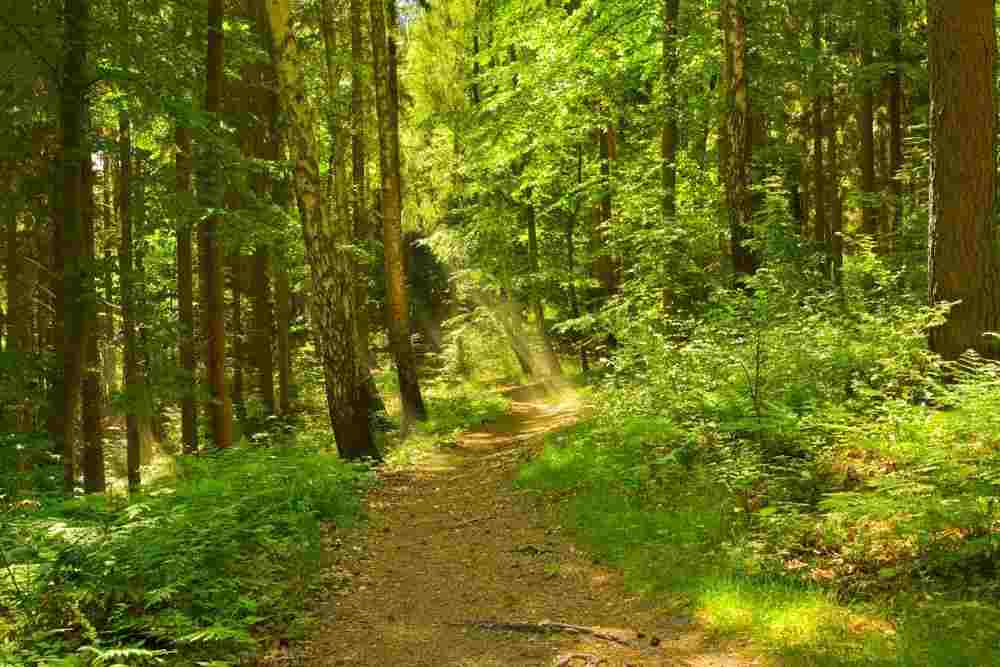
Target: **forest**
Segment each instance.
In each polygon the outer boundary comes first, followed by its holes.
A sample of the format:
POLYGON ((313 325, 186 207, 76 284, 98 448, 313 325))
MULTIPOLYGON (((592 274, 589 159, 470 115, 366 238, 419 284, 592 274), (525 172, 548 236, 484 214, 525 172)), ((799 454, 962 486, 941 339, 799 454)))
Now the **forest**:
POLYGON ((393 665, 1000 666, 1000 275, 997 18, 992 0, 0 0, 0 265, 0 667, 393 665))

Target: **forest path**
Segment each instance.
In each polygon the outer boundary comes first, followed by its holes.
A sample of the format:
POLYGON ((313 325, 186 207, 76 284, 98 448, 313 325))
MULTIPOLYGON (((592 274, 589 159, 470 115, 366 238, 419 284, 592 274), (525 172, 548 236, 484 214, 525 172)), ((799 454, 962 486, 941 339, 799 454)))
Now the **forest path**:
POLYGON ((687 619, 673 616, 625 590, 620 573, 594 564, 560 529, 551 511, 511 486, 518 467, 539 448, 542 435, 573 423, 579 407, 571 394, 549 394, 540 384, 507 391, 513 405, 506 416, 460 436, 453 447, 441 448, 419 463, 382 473, 380 483, 367 499, 370 519, 361 530, 329 538, 342 543, 327 553, 335 560, 327 571, 332 584, 319 613, 323 623, 314 637, 300 645, 294 664, 372 667, 600 666, 607 667, 670 665, 733 667, 758 664, 712 645, 687 619), (593 634, 533 632, 530 626, 513 627, 514 623, 541 624, 547 621, 582 626, 593 634))

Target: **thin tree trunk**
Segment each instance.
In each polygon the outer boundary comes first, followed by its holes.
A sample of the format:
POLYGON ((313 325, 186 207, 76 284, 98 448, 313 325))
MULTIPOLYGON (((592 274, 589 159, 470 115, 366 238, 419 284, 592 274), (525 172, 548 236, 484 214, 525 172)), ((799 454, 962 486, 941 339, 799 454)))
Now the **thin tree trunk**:
POLYGON ((62 128, 62 170, 63 206, 61 242, 63 311, 63 371, 61 381, 61 428, 58 434, 64 469, 64 490, 68 495, 74 491, 76 478, 75 455, 75 417, 80 401, 80 393, 88 330, 85 314, 85 304, 90 297, 85 284, 83 216, 85 205, 83 165, 90 157, 85 125, 87 110, 87 39, 90 21, 88 0, 65 0, 64 10, 65 60, 62 73, 60 116, 62 128))
POLYGON ((903 166, 903 139, 902 106, 903 102, 901 36, 902 9, 901 0, 889 0, 890 39, 889 56, 892 63, 892 69, 889 75, 890 92, 889 99, 890 151, 890 201, 891 211, 890 228, 883 231, 883 250, 888 253, 892 248, 894 238, 902 223, 904 203, 902 183, 899 179, 899 173, 903 166))
POLYGON ((85 204, 83 223, 85 261, 84 288, 88 297, 84 304, 84 321, 90 323, 91 330, 86 342, 86 360, 82 384, 83 465, 84 488, 87 493, 102 493, 105 489, 105 476, 103 442, 101 377, 101 362, 97 318, 96 279, 97 275, 94 197, 94 177, 92 160, 87 159, 83 164, 84 206, 85 204))
POLYGON ((869 32, 870 17, 867 12, 861 12, 862 25, 860 27, 861 37, 862 93, 858 118, 861 141, 860 157, 862 200, 861 198, 862 230, 864 234, 877 241, 878 237, 878 222, 877 209, 873 199, 876 195, 875 168, 874 104, 875 95, 870 71, 873 60, 869 32))
MULTIPOLYGON (((824 257, 829 256, 829 233, 826 214, 826 181, 823 138, 825 133, 823 119, 823 95, 818 91, 821 84, 822 70, 818 59, 813 72, 815 91, 812 104, 813 116, 813 196, 815 208, 814 229, 815 239, 821 247, 824 257)), ((814 12, 812 30, 812 42, 816 54, 820 54, 822 50, 820 8, 819 0, 814 0, 814 12)))
MULTIPOLYGON (((177 255, 179 336, 178 351, 180 362, 186 381, 181 400, 181 433, 184 452, 189 454, 198 451, 196 386, 197 378, 195 343, 192 225, 191 220, 186 216, 177 224, 177 255)), ((192 148, 190 129, 178 123, 175 132, 177 151, 175 158, 176 176, 176 191, 184 198, 191 198, 192 148)))
POLYGON ((727 75, 727 118, 726 129, 728 137, 726 174, 727 198, 734 277, 737 282, 755 273, 757 268, 756 258, 746 244, 752 237, 752 221, 753 201, 751 191, 752 134, 749 89, 749 73, 747 69, 747 39, 744 0, 723 0, 723 36, 727 75))
MULTIPOLYGON (((569 295, 571 312, 574 319, 579 318, 581 313, 575 283, 576 264, 575 259, 575 231, 580 209, 580 192, 583 182, 583 148, 582 144, 577 147, 577 183, 578 191, 573 213, 567 219, 565 233, 566 237, 567 269, 570 277, 569 290, 569 295)), ((579 354, 581 369, 583 373, 589 372, 589 361, 585 341, 581 341, 579 354)))
POLYGON ((253 325, 252 346, 258 393, 266 415, 274 415, 275 407, 274 371, 272 349, 273 313, 271 301, 270 266, 270 252, 267 246, 258 245, 253 254, 253 325))
POLYGON ((840 188, 840 175, 837 113, 833 94, 827 97, 827 112, 828 116, 825 126, 827 141, 828 173, 830 182, 831 212, 830 242, 831 254, 830 267, 831 277, 835 285, 841 285, 843 258, 843 245, 842 241, 843 221, 843 203, 840 188))
POLYGON ((289 333, 291 322, 291 296, 289 282, 288 271, 284 260, 276 266, 276 290, 275 294, 276 308, 278 379, 278 413, 286 417, 290 415, 291 411, 290 384, 291 380, 291 367, 289 333))
POLYGON ((534 314, 537 333, 541 341, 545 357, 546 372, 551 375, 561 375, 562 371, 559 359, 545 326, 544 309, 544 304, 541 293, 541 278, 539 266, 536 217, 534 205, 530 200, 531 195, 530 190, 528 194, 529 200, 526 210, 529 246, 529 269, 532 275, 531 303, 534 314))
POLYGON ((993 0, 928 0, 928 15, 931 147, 929 245, 929 292, 931 305, 953 302, 946 324, 930 329, 930 349, 952 361, 971 348, 984 356, 997 357, 998 345, 985 332, 1000 332, 1000 266, 995 245, 993 216, 996 192, 995 143, 997 126, 994 75, 997 56, 993 0))
POLYGON ((664 125, 662 130, 661 147, 661 158, 663 162, 663 211, 664 225, 669 226, 675 222, 676 214, 676 203, 678 127, 679 102, 676 87, 676 81, 679 64, 677 42, 678 36, 677 24, 679 13, 679 0, 663 0, 664 24, 662 51, 663 83, 665 94, 664 125))
POLYGON ((242 314, 243 298, 243 255, 235 254, 230 257, 229 265, 231 274, 232 310, 232 333, 230 337, 232 374, 232 401, 236 418, 242 425, 246 419, 246 408, 244 386, 244 364, 246 357, 245 334, 242 314))
MULTIPOLYGON (((203 338, 205 346, 206 385, 210 395, 207 411, 209 415, 213 442, 216 448, 228 448, 232 443, 231 407, 226 384, 225 363, 226 334, 225 330, 223 261, 219 228, 222 222, 217 214, 210 214, 199 224, 198 235, 203 338)), ((205 111, 213 116, 220 111, 223 83, 223 0, 208 0, 205 111)), ((206 148, 198 164, 200 204, 205 208, 218 209, 224 198, 217 157, 210 148, 206 148)))
POLYGON ((266 5, 272 40, 272 53, 282 105, 288 121, 288 129, 295 157, 295 183, 313 288, 313 322, 323 362, 329 412, 339 453, 346 459, 381 458, 373 440, 369 415, 369 395, 365 388, 365 378, 359 367, 356 350, 355 299, 353 257, 344 247, 351 241, 350 221, 331 218, 323 201, 321 177, 319 171, 319 147, 314 133, 319 124, 318 114, 307 98, 295 35, 292 29, 290 0, 270 0, 266 5))
MULTIPOLYGON (((118 390, 117 377, 117 352, 114 299, 114 259, 112 250, 106 247, 104 251, 103 290, 105 305, 103 323, 103 354, 102 381, 106 397, 110 398, 118 390)), ((114 199, 113 159, 111 151, 103 152, 102 169, 103 211, 102 217, 104 230, 109 234, 117 234, 115 215, 116 206, 114 199)))
POLYGON ((120 145, 119 168, 119 219, 121 226, 121 246, 119 254, 119 262, 122 315, 122 337, 124 344, 124 385, 126 397, 125 408, 126 415, 127 471, 129 490, 137 490, 140 484, 140 474, 141 446, 138 408, 143 398, 139 365, 137 343, 133 254, 133 230, 130 197, 132 187, 131 128, 128 112, 123 110, 119 115, 119 137, 120 145))
MULTIPOLYGON (((412 420, 423 421, 427 416, 420 388, 410 334, 409 299, 401 224, 402 206, 399 141, 397 60, 394 24, 390 26, 388 41, 383 0, 369 0, 370 24, 380 146, 379 156, 382 198, 382 220, 385 272, 387 288, 388 324, 390 343, 396 364, 400 387, 404 426, 412 420)), ((395 0, 391 0, 390 18, 395 22, 395 0)))

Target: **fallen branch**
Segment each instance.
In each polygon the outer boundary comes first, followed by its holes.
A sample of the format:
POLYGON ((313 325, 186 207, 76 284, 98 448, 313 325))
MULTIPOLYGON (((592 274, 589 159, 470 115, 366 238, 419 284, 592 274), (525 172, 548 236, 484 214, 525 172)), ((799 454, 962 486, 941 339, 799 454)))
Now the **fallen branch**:
POLYGON ((592 637, 632 648, 632 642, 598 628, 546 621, 536 623, 524 622, 471 621, 463 623, 454 623, 450 625, 473 627, 481 630, 497 632, 517 632, 537 634, 546 634, 563 633, 592 637))
POLYGON ((607 659, 592 654, 582 653, 574 653, 557 656, 554 667, 570 667, 575 660, 583 660, 586 667, 599 667, 603 664, 607 664, 607 659))

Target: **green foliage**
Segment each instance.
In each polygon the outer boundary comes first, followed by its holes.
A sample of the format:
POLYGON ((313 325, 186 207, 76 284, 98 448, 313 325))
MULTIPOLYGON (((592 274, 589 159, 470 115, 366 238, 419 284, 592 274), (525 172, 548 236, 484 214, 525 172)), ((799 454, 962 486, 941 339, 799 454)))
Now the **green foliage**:
POLYGON ((309 447, 241 448, 178 460, 177 481, 150 489, 128 501, 111 497, 91 497, 61 502, 36 511, 9 511, 0 534, 0 548, 8 567, 0 581, 0 597, 14 614, 11 619, 0 613, 0 664, 152 664, 167 656, 173 665, 209 659, 234 662, 254 653, 257 639, 272 632, 294 632, 304 600, 320 567, 321 530, 324 523, 343 529, 355 521, 360 511, 359 492, 370 480, 370 473, 309 447))

